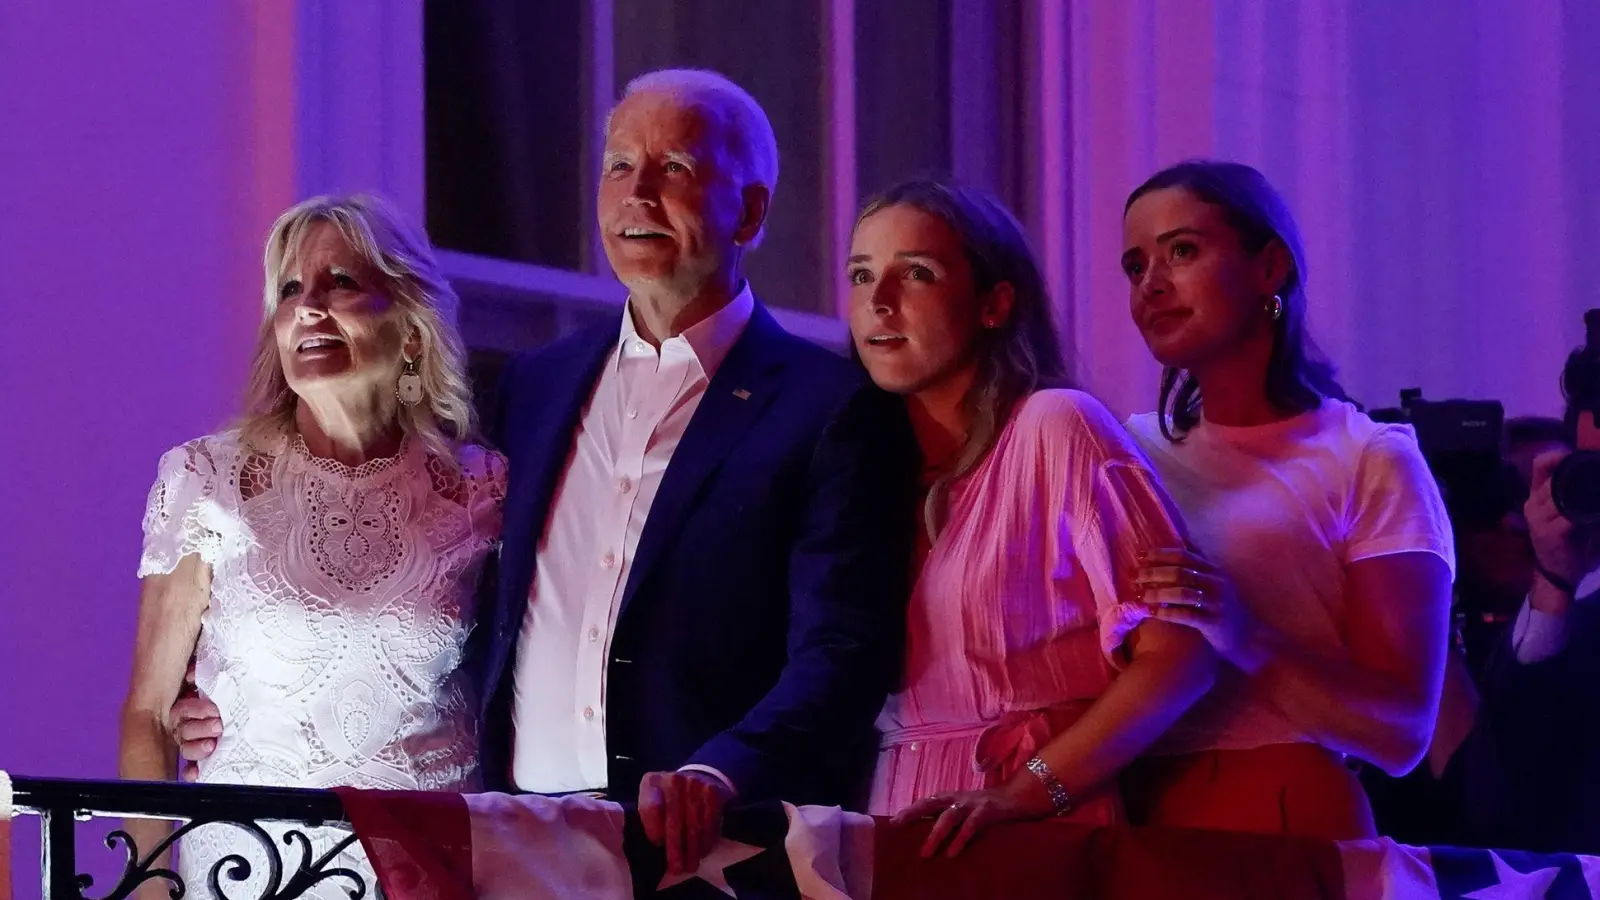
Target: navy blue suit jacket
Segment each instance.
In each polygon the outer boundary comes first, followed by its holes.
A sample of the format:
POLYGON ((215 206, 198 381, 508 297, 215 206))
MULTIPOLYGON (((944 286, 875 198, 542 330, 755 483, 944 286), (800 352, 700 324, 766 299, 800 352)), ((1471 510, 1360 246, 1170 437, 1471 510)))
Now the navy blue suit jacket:
MULTIPOLYGON (((870 772, 876 744, 873 722, 899 674, 910 564, 917 455, 901 401, 873 387, 857 365, 785 332, 758 303, 750 322, 715 374, 668 466, 646 522, 622 596, 607 669, 608 796, 624 801, 635 799, 642 774, 697 763, 714 767, 733 779, 742 799, 850 805, 870 772)), ((515 359, 504 380, 498 410, 489 423, 490 439, 509 457, 510 475, 502 549, 481 590, 472 664, 480 680, 483 773, 489 789, 510 790, 512 677, 517 641, 554 492, 574 446, 575 430, 603 364, 619 340, 620 318, 515 359)))
POLYGON ((1576 602, 1568 613, 1566 646, 1550 659, 1529 665, 1516 662, 1509 629, 1485 678, 1478 721, 1458 755, 1463 765, 1464 803, 1473 844, 1547 852, 1600 853, 1600 707, 1595 698, 1600 692, 1600 598, 1576 602))

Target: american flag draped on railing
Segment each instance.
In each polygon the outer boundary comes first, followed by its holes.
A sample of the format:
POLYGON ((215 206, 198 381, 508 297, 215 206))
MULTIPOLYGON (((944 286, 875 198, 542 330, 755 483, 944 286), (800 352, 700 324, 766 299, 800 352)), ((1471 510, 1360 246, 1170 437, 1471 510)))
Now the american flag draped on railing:
MULTIPOLYGON (((594 799, 341 790, 332 793, 236 787, 18 779, 17 806, 22 811, 50 813, 44 830, 48 895, 30 885, 12 885, 4 837, 13 799, 0 772, 0 899, 10 887, 16 898, 107 897, 106 889, 81 891, 71 852, 74 821, 93 812, 234 821, 254 818, 349 824, 369 852, 386 900, 540 900, 564 898, 859 900, 985 898, 1102 900, 1308 898, 1319 900, 1600 898, 1600 857, 1469 849, 1404 847, 1387 840, 1344 842, 1158 829, 1092 829, 1056 821, 992 827, 955 859, 919 857, 927 824, 900 826, 830 808, 759 805, 730 810, 722 841, 691 878, 666 878, 663 855, 645 839, 636 814, 623 806, 594 799)), ((206 885, 192 885, 184 897, 205 898, 206 885)))
POLYGON ((577 897, 740 898, 744 900, 881 900, 963 898, 1130 900, 1173 897, 1188 900, 1455 898, 1600 898, 1600 859, 1567 855, 1536 855, 1505 851, 1404 847, 1386 839, 1346 843, 1208 832, 1144 829, 1094 829, 1049 821, 994 827, 955 859, 919 857, 926 824, 899 826, 829 808, 770 805, 738 809, 729 814, 722 842, 691 879, 663 878, 663 856, 645 840, 636 817, 622 806, 584 798, 429 795, 340 791, 350 818, 372 857, 389 900, 524 900, 577 897))

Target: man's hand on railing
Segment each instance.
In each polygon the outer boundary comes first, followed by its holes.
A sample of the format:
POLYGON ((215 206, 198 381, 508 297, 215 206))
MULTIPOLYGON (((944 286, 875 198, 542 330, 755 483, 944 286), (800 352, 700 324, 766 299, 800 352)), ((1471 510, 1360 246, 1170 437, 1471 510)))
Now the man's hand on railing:
POLYGON ((168 721, 171 737, 177 745, 183 762, 179 774, 180 780, 193 782, 198 778, 198 762, 207 758, 215 751, 218 739, 222 733, 222 722, 219 708, 195 687, 195 668, 192 660, 185 677, 184 689, 169 711, 168 721))
POLYGON ((732 789, 725 783, 707 772, 695 770, 647 773, 642 779, 637 808, 647 838, 666 852, 668 874, 683 875, 693 873, 720 838, 724 810, 734 797, 732 789))

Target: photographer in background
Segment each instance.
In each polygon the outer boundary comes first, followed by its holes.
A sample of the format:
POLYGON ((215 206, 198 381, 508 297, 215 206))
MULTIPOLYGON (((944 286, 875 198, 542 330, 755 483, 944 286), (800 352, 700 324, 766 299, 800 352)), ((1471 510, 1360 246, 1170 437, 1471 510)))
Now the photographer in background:
POLYGON ((1570 449, 1569 430, 1561 420, 1547 417, 1518 417, 1505 421, 1505 457, 1500 478, 1493 483, 1480 482, 1478 493, 1486 499, 1476 503, 1454 504, 1451 512, 1459 558, 1455 602, 1458 643, 1474 680, 1481 682, 1489 662, 1528 597, 1535 575, 1535 560, 1524 508, 1530 495, 1534 460, 1540 455, 1570 449))
POLYGON ((1482 681, 1482 700, 1476 725, 1462 748, 1464 822, 1473 843, 1546 852, 1600 853, 1600 713, 1593 699, 1600 688, 1600 602, 1595 602, 1596 568, 1600 568, 1600 452, 1600 434, 1595 427, 1595 411, 1600 405, 1600 310, 1586 313, 1587 344, 1569 359, 1562 381, 1569 403, 1566 420, 1579 451, 1552 449, 1540 454, 1530 465, 1531 490, 1524 511, 1533 554, 1533 584, 1509 634, 1499 644, 1482 681))
POLYGON ((1566 428, 1560 419, 1531 417, 1504 420, 1501 404, 1491 401, 1424 401, 1416 390, 1402 393, 1403 408, 1378 411, 1374 414, 1415 424, 1424 454, 1445 496, 1458 556, 1458 577, 1453 589, 1451 651, 1447 660, 1439 712, 1426 759, 1409 774, 1396 780, 1369 766, 1362 773, 1381 832, 1404 843, 1419 845, 1469 844, 1475 840, 1463 811, 1470 798, 1460 749, 1476 726, 1480 685, 1527 597, 1534 578, 1534 557, 1524 512, 1534 459, 1545 451, 1567 449, 1566 428))
POLYGON ((1482 844, 1473 812, 1484 806, 1480 796, 1496 794, 1495 752, 1462 752, 1462 746, 1494 743, 1477 735, 1481 689, 1533 587, 1536 564, 1526 516, 1535 458, 1571 448, 1570 426, 1559 419, 1532 416, 1505 420, 1502 405, 1495 401, 1425 400, 1418 389, 1402 391, 1400 407, 1374 411, 1374 417, 1411 424, 1446 501, 1458 557, 1458 577, 1453 590, 1453 637, 1436 725, 1426 759, 1409 774, 1396 780, 1371 767, 1362 772, 1381 832, 1409 845, 1482 844))

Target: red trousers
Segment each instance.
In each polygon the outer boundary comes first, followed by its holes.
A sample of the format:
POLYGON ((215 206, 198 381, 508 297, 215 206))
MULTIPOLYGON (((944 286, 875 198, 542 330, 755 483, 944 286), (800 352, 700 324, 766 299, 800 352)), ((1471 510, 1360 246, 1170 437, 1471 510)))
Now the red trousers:
POLYGON ((1334 753, 1314 744, 1280 744, 1245 750, 1220 750, 1138 760, 1124 771, 1122 780, 1128 818, 1133 825, 1204 829, 1347 840, 1373 837, 1377 834, 1369 802, 1355 772, 1334 753))

